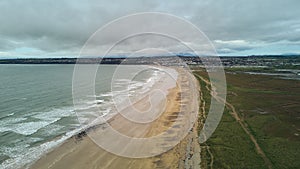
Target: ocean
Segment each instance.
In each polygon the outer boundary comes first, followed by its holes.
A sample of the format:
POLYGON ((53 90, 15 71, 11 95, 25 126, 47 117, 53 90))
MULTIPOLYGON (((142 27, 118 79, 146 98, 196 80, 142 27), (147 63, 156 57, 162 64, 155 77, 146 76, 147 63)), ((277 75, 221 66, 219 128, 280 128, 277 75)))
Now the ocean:
MULTIPOLYGON (((1 168, 18 168, 23 167, 31 163, 55 147, 56 147, 75 134, 82 130, 83 126, 79 123, 78 118, 73 106, 72 89, 72 80, 74 65, 0 65, 0 164, 1 168)), ((91 96, 87 95, 82 98, 80 109, 76 109, 77 114, 79 110, 84 115, 86 114, 88 120, 89 115, 94 113, 95 107, 98 111, 98 115, 104 115, 110 113, 113 102, 112 95, 117 94, 120 102, 122 101, 122 94, 130 94, 130 97, 137 97, 149 89, 163 72, 156 68, 148 66, 146 71, 139 71, 145 69, 145 66, 123 66, 121 75, 116 77, 114 85, 114 91, 112 92, 111 80, 117 67, 112 65, 104 65, 99 68, 95 80, 95 96, 91 96), (96 101, 90 102, 90 97, 96 98, 96 101), (137 76, 135 72, 140 72, 137 76), (134 73, 134 80, 132 78, 134 73)), ((90 85, 85 86, 90 88, 90 85)))

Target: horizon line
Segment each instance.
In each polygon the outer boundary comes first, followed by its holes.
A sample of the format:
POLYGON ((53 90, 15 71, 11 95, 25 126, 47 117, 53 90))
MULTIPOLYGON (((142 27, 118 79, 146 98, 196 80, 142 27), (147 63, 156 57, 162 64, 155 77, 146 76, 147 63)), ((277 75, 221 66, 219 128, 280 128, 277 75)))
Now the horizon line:
POLYGON ((30 57, 20 57, 8 58, 10 57, 2 58, 0 56, 0 60, 4 60, 23 59, 90 59, 103 58, 107 59, 112 58, 110 59, 131 58, 138 58, 143 57, 147 58, 154 57, 152 58, 159 57, 200 57, 285 57, 294 56, 299 57, 300 55, 300 54, 270 54, 252 55, 212 55, 200 56, 188 54, 189 55, 179 54, 177 55, 155 55, 149 56, 151 55, 146 56, 140 55, 142 56, 137 56, 131 57, 119 55, 120 56, 88 56, 80 57, 66 56, 48 57, 34 57, 36 56, 30 57))

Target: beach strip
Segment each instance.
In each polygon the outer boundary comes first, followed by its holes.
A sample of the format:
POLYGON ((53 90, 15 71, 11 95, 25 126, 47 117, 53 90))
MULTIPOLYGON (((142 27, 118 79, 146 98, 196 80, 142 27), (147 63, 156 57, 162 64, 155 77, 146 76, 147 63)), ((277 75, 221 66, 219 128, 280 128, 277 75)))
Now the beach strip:
MULTIPOLYGON (((30 167, 34 169, 53 168, 70 168, 74 169, 89 168, 133 168, 182 168, 194 164, 200 163, 200 158, 188 158, 192 156, 196 157, 200 152, 198 141, 196 122, 189 133, 187 135, 182 141, 169 151, 153 157, 143 158, 128 158, 115 155, 101 148, 89 137, 84 134, 75 136, 69 139, 63 144, 44 156, 30 167)), ((163 132, 172 127, 175 119, 179 119, 179 126, 173 128, 170 130, 175 132, 181 128, 189 125, 186 119, 189 117, 178 117, 180 111, 182 111, 198 113, 198 107, 199 101, 198 94, 198 85, 193 75, 181 68, 176 68, 178 75, 176 87, 169 89, 165 101, 155 106, 160 106, 161 110, 164 110, 156 120, 148 124, 140 124, 134 123, 119 114, 110 119, 109 123, 113 128, 122 133, 129 136, 140 137, 151 137, 163 132), (184 110, 181 109, 184 105, 184 110)), ((147 99, 143 99, 132 105, 137 109, 147 109, 147 99)), ((89 134, 97 133, 97 128, 93 131, 89 131, 89 134)), ((156 85, 153 89, 158 89, 160 85, 156 85)), ((173 141, 166 138, 166 142, 173 141)), ((172 137, 172 131, 169 136, 172 137)))

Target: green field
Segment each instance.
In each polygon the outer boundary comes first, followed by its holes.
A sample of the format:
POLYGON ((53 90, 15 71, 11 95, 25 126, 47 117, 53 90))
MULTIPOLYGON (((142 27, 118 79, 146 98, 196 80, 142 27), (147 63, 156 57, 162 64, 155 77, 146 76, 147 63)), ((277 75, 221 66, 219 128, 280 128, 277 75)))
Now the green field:
MULTIPOLYGON (((206 143, 202 145, 202 159, 201 166, 204 168, 280 168, 300 168, 300 137, 300 93, 300 81, 296 80, 286 80, 280 79, 275 76, 255 75, 251 75, 242 73, 240 68, 238 73, 232 73, 233 70, 226 74, 227 85, 227 102, 234 106, 236 112, 241 119, 240 124, 232 115, 232 107, 226 106, 222 119, 218 127, 212 136, 206 143), (259 154, 254 143, 250 138, 252 135, 263 152, 265 156, 259 154), (241 124, 245 126, 249 134, 242 128, 241 124)), ((210 97, 210 93, 205 86, 206 84, 198 78, 200 83, 201 91, 205 105, 206 113, 209 107, 210 97)), ((194 71, 194 75, 203 77, 207 79, 207 75, 205 71, 201 69, 198 71, 194 71)))

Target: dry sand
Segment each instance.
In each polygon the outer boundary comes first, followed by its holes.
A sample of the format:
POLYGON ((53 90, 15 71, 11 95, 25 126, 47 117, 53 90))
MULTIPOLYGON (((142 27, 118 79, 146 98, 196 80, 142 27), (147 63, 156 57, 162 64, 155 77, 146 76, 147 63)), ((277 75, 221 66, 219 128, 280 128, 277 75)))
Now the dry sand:
MULTIPOLYGON (((170 150, 157 156, 145 158, 129 158, 118 156, 106 151, 93 142, 91 138, 87 136, 80 138, 72 137, 63 144, 41 158, 30 167, 33 169, 64 169, 68 168, 77 169, 112 169, 127 168, 136 169, 141 168, 145 169, 149 168, 200 168, 200 147, 198 141, 197 127, 199 126, 198 121, 196 121, 192 128, 182 141, 170 150)), ((165 108, 160 117, 151 123, 145 124, 139 124, 128 120, 119 114, 113 117, 108 123, 116 130, 128 136, 141 137, 145 138, 155 136, 167 130, 169 131, 169 135, 165 136, 161 144, 167 143, 168 144, 173 141, 174 133, 183 128, 189 127, 190 123, 189 119, 190 114, 197 114, 199 101, 198 92, 199 87, 197 82, 193 75, 181 68, 177 68, 178 73, 177 86, 169 90, 167 98, 164 102, 160 102, 161 105, 157 105, 165 108), (173 124, 175 120, 179 122, 177 126, 173 124)), ((139 101, 133 105, 137 109, 146 109, 150 106, 143 101, 139 101)), ((97 133, 98 128, 93 131, 89 131, 89 134, 97 133)), ((112 143, 117 140, 111 140, 112 143)))

